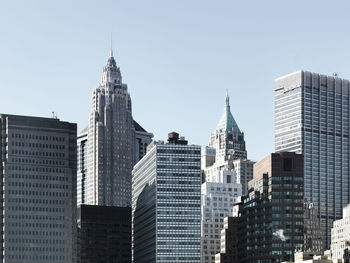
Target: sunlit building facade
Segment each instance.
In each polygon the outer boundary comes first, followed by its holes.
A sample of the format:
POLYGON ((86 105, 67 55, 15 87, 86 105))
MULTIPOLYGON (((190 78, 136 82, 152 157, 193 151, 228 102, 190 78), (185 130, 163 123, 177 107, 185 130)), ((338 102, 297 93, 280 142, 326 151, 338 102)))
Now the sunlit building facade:
POLYGON ((183 138, 179 138, 177 133, 170 133, 168 142, 152 142, 148 147, 147 153, 135 166, 133 170, 132 219, 132 254, 134 263, 166 263, 171 262, 196 263, 200 262, 200 245, 201 193, 200 146, 190 145, 183 138))
POLYGON ((303 71, 297 72, 275 79, 275 152, 291 151, 304 154, 304 192, 306 200, 314 205, 318 213, 321 228, 326 237, 326 246, 329 247, 330 241, 331 228, 334 220, 342 218, 342 210, 349 202, 349 192, 350 188, 349 179, 349 165, 350 161, 349 148, 349 117, 350 111, 349 88, 349 80, 339 78, 336 74, 329 76, 303 71))

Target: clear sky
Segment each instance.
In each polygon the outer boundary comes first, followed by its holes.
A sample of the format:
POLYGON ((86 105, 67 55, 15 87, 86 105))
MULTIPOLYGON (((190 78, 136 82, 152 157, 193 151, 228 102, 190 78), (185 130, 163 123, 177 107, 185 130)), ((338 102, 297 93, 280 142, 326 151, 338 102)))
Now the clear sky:
POLYGON ((342 78, 350 79, 350 1, 288 1, 204 1, 155 1, 151 0, 143 1, 67 1, 24 1, 0 1, 0 112, 4 113, 50 117, 54 110, 61 120, 76 122, 80 131, 88 123, 92 91, 101 79, 101 73, 109 54, 111 33, 113 33, 113 47, 116 60, 121 69, 124 83, 128 84, 133 104, 133 117, 147 130, 154 133, 156 139, 165 140, 168 132, 176 131, 185 136, 193 144, 207 145, 212 131, 216 126, 223 111, 226 89, 228 89, 231 101, 231 110, 239 126, 245 132, 249 159, 258 160, 274 150, 273 105, 274 78, 302 69, 330 75, 337 71, 342 78))

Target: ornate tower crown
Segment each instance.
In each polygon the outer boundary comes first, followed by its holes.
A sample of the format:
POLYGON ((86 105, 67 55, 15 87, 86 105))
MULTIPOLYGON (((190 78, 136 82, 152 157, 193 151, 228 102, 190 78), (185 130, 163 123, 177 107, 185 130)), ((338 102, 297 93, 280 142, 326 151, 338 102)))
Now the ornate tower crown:
POLYGON ((224 111, 216 128, 216 132, 217 131, 220 133, 225 133, 225 132, 229 133, 233 133, 233 131, 235 131, 239 134, 237 135, 242 135, 242 134, 230 110, 230 106, 229 97, 228 93, 226 93, 225 103, 224 107, 224 111))
POLYGON ((113 56, 113 50, 111 49, 109 58, 108 58, 106 66, 104 67, 102 79, 103 82, 110 83, 122 84, 122 79, 120 69, 117 65, 115 60, 113 56))

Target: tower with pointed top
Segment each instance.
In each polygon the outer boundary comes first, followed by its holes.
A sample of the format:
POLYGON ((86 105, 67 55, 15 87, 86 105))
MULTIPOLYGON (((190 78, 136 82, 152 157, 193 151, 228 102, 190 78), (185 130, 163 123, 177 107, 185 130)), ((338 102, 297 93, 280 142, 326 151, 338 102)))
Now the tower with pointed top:
POLYGON ((86 204, 129 207, 131 200, 131 173, 135 160, 135 130, 132 115, 132 107, 130 95, 126 84, 122 83, 122 78, 120 70, 113 56, 113 51, 111 50, 107 63, 103 70, 101 83, 94 89, 92 97, 92 104, 88 129, 88 143, 87 166, 86 189, 86 204))
POLYGON ((217 126, 215 130, 211 135, 209 146, 216 149, 216 156, 215 158, 216 162, 221 160, 224 161, 230 159, 232 160, 237 159, 247 159, 247 154, 244 137, 244 133, 240 130, 231 112, 230 107, 230 100, 227 92, 225 100, 224 111, 217 126))

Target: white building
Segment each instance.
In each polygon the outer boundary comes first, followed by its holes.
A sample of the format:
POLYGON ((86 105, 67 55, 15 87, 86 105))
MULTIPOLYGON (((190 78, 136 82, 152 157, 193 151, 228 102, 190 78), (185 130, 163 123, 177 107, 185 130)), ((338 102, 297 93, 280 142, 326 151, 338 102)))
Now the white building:
POLYGON ((223 221, 225 217, 232 216, 233 212, 233 206, 236 202, 236 198, 242 195, 242 189, 241 184, 237 184, 234 170, 228 170, 225 169, 221 170, 217 170, 217 180, 214 182, 207 182, 203 183, 201 189, 202 207, 201 211, 202 229, 201 238, 202 236, 202 257, 201 262, 204 263, 215 262, 215 255, 220 252, 221 229, 223 229, 224 225, 223 221))
POLYGON ((253 179, 253 167, 255 163, 255 162, 250 160, 244 159, 237 159, 232 161, 232 166, 235 171, 237 180, 237 183, 242 185, 242 195, 244 195, 248 194, 248 182, 253 179))
POLYGON ((331 251, 332 259, 337 260, 342 259, 346 259, 350 260, 349 254, 350 250, 350 204, 349 204, 344 208, 343 209, 343 218, 335 221, 333 223, 333 227, 331 230, 331 251))
POLYGON ((246 183, 252 176, 252 171, 243 169, 248 165, 252 168, 253 162, 246 160, 247 153, 245 147, 244 134, 240 130, 230 110, 229 98, 227 94, 225 102, 224 111, 215 130, 212 134, 209 146, 202 149, 202 169, 204 182, 201 189, 202 197, 202 207, 201 211, 202 215, 201 220, 202 220, 201 239, 202 243, 201 260, 202 263, 214 263, 216 254, 220 252, 220 247, 221 231, 224 226, 223 222, 225 217, 232 216, 233 208, 237 197, 242 195, 242 187, 241 182, 246 183), (240 172, 238 179, 236 170, 240 172), (248 175, 250 177, 244 178, 248 175))

